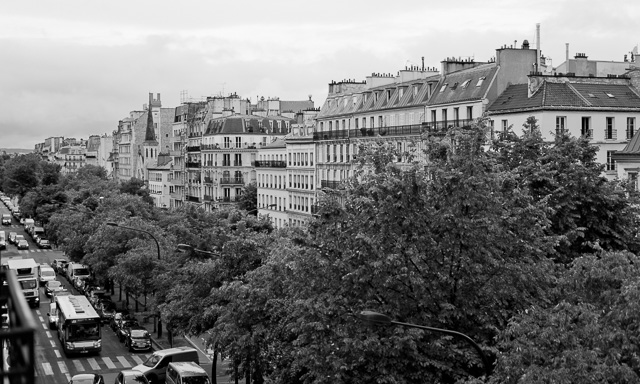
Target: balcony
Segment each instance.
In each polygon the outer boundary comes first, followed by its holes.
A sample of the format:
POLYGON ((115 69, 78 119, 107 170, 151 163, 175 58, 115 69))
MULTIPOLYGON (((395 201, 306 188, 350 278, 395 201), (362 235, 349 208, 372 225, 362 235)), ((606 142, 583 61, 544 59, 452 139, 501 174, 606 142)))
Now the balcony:
POLYGON ((186 162, 185 164, 187 168, 199 168, 201 167, 201 163, 197 162, 186 162))
POLYGON ((234 161, 233 164, 235 166, 242 166, 242 161, 234 161))
POLYGON ((2 345, 7 347, 12 353, 8 356, 9 362, 9 369, 5 364, 6 356, 2 350, 2 367, 0 367, 0 382, 5 383, 35 384, 35 341, 36 323, 31 311, 22 293, 21 288, 14 274, 4 270, 0 272, 0 305, 5 306, 12 326, 0 332, 0 340, 2 345))
POLYGON ((188 137, 190 138, 201 137, 202 135, 202 133, 200 132, 191 132, 193 133, 189 133, 188 137))
POLYGON ((223 185, 244 185, 244 179, 242 178, 221 178, 220 180, 220 184, 223 185))
POLYGON ((213 184, 213 179, 210 177, 204 177, 204 183, 209 184, 213 184))
POLYGON ((223 197, 217 198, 217 202, 235 202, 239 201, 240 197, 240 196, 229 197, 227 196, 228 197, 223 197))
POLYGON ((339 187, 342 183, 342 181, 336 181, 322 180, 321 183, 321 188, 338 189, 339 187))
POLYGON ((202 150, 207 150, 220 149, 218 144, 201 144, 201 146, 200 146, 202 150))
POLYGON ((392 126, 356 129, 319 132, 314 133, 313 137, 313 141, 359 138, 382 136, 403 136, 420 135, 422 132, 422 124, 415 124, 413 125, 408 125, 392 126))
POLYGON ((180 185, 180 186, 184 185, 184 182, 180 179, 173 179, 168 182, 172 185, 180 185))
POLYGON ((186 195, 185 198, 186 201, 193 202, 200 202, 200 198, 196 196, 188 195, 186 195))
POLYGON ((426 122, 422 124, 423 129, 424 127, 425 132, 431 135, 442 135, 446 134, 449 129, 461 127, 469 127, 473 123, 474 119, 460 119, 456 120, 448 120, 432 122, 426 122))
POLYGON ((187 152, 200 152, 200 146, 187 146, 187 152))
POLYGON ((269 160, 262 160, 258 161, 255 161, 254 164, 255 167, 274 168, 286 168, 286 165, 287 166, 285 161, 269 160))

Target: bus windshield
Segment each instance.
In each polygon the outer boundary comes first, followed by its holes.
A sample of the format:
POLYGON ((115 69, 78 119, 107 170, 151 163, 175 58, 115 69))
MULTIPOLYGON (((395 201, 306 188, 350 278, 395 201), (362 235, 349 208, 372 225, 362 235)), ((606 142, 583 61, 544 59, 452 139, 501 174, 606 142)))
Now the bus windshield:
POLYGON ((67 330, 67 340, 71 342, 71 341, 94 340, 100 340, 100 326, 97 322, 95 323, 86 323, 82 324, 74 323, 68 324, 67 330))
POLYGON ((19 281, 21 286, 21 289, 35 289, 37 286, 37 281, 33 279, 29 279, 31 280, 23 280, 19 281))

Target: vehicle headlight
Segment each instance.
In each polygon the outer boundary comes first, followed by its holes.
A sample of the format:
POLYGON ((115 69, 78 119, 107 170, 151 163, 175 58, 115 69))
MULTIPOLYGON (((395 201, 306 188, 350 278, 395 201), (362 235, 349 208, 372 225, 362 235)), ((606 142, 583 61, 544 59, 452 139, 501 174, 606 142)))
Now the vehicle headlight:
POLYGON ((69 349, 74 349, 74 345, 71 343, 67 342, 66 344, 66 348, 69 349))
POLYGON ((94 347, 97 348, 101 348, 101 340, 96 341, 94 343, 94 347))

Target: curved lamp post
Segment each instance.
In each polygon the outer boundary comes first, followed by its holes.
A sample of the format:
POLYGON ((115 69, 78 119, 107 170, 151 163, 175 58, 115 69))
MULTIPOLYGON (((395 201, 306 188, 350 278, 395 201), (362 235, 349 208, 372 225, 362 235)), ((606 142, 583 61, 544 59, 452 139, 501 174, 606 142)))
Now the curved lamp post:
POLYGON ((220 254, 218 253, 199 249, 187 244, 178 244, 177 246, 178 250, 183 251, 192 251, 197 253, 204 254, 211 256, 217 256, 220 254))
POLYGON ((483 363, 486 375, 489 376, 491 372, 491 368, 486 356, 478 344, 468 336, 459 332, 450 330, 414 324, 395 321, 386 315, 371 311, 363 311, 356 315, 356 317, 365 322, 371 324, 376 324, 389 326, 390 325, 396 325, 411 328, 416 328, 438 333, 441 333, 453 336, 463 340, 470 344, 477 352, 481 358, 483 363))
POLYGON ((136 228, 124 226, 118 224, 114 222, 107 222, 106 224, 109 226, 117 227, 127 229, 144 233, 150 236, 154 241, 156 245, 157 249, 157 256, 158 260, 161 260, 161 256, 159 244, 157 240, 154 236, 154 235, 149 232, 148 231, 136 228))

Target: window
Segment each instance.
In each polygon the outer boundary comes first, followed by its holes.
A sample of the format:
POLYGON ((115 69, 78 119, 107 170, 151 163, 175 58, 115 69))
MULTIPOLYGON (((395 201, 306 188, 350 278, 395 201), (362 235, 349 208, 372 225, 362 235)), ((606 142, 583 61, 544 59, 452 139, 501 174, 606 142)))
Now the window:
POLYGON ((606 170, 609 171, 615 171, 616 167, 615 166, 615 160, 614 162, 613 157, 612 155, 617 151, 607 151, 607 157, 606 170))
POLYGON ((458 126, 459 124, 459 107, 454 107, 453 112, 454 116, 453 117, 455 125, 458 126))
POLYGON ((581 136, 588 139, 592 138, 591 122, 591 118, 589 117, 582 117, 581 122, 581 136))
POLYGON ((224 144, 223 148, 230 148, 230 144, 231 142, 230 137, 224 137, 224 144))
POLYGON ((466 80, 462 83, 461 88, 463 88, 463 89, 467 87, 469 84, 471 80, 469 79, 467 80, 466 80))
MULTIPOLYGON (((473 119, 473 106, 468 106, 466 107, 467 113, 467 119, 469 120, 473 119)), ((469 80, 466 81, 469 82, 469 80)))
POLYGON ((329 132, 331 132, 333 127, 333 122, 331 121, 329 121, 329 132))
POLYGON ((403 88, 399 88, 399 98, 402 98, 404 93, 404 89, 403 88))
POLYGON ((476 87, 480 87, 483 83, 486 78, 487 77, 482 76, 484 77, 480 77, 477 83, 476 82, 476 87))
POLYGON ((508 121, 507 119, 503 119, 501 122, 502 132, 505 133, 508 131, 508 121))
POLYGON ((444 125, 446 126, 447 122, 447 109, 442 109, 441 114, 441 120, 442 120, 444 125))
POLYGON ((566 118, 565 116, 556 116, 556 135, 560 135, 564 134, 565 130, 566 118))
POLYGON ((375 126, 375 119, 372 115, 370 118, 370 128, 374 128, 375 126))
POLYGON ((629 172, 628 174, 628 178, 631 185, 633 189, 637 191, 638 189, 638 173, 636 172, 629 172))
POLYGON ((431 120, 432 122, 436 122, 437 120, 437 112, 436 110, 432 110, 431 113, 431 120))
POLYGON ((391 98, 391 90, 387 90, 386 92, 387 96, 387 100, 388 102, 391 98))
POLYGON ((357 118, 355 118, 355 129, 358 129, 359 127, 359 119, 357 118))
POLYGON ((240 137, 236 137, 235 140, 235 148, 241 148, 242 146, 242 138, 240 137))
POLYGON ((439 91, 440 93, 444 92, 444 91, 448 85, 448 83, 444 83, 440 89, 439 91))
POLYGON ((384 125, 383 122, 383 116, 379 116, 378 123, 378 127, 382 127, 384 125))
POLYGON ((418 87, 419 86, 415 85, 413 87, 413 95, 416 96, 417 96, 418 92, 418 87))
POLYGON ((362 119, 362 128, 366 128, 366 119, 364 116, 362 119))
POLYGON ((606 139, 612 140, 616 138, 616 132, 614 126, 614 118, 612 117, 606 117, 605 138, 606 139))
POLYGON ((634 136, 635 132, 635 118, 633 117, 628 117, 627 120, 627 126, 626 135, 626 139, 629 140, 634 136))

